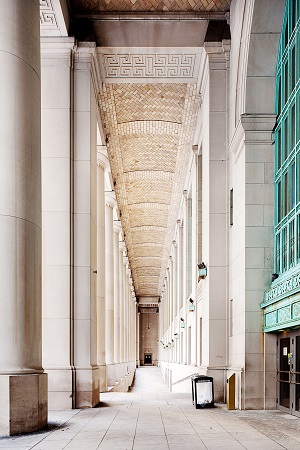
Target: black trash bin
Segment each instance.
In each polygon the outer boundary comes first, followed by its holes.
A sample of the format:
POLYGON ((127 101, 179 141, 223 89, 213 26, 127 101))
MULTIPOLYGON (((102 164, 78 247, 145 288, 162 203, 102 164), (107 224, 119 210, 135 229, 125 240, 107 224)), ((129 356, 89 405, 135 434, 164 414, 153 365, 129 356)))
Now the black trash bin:
POLYGON ((191 377, 192 385, 192 395, 193 403, 197 409, 202 408, 214 407, 214 394, 213 381, 213 377, 206 376, 202 375, 195 375, 191 377))

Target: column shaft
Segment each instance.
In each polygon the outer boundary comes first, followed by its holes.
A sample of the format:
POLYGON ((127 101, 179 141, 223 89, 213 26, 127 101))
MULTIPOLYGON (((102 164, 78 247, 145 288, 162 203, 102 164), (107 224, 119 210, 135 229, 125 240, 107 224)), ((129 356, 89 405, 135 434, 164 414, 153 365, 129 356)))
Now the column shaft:
POLYGON ((41 329, 41 154, 40 138, 41 128, 40 116, 41 100, 40 67, 39 5, 38 1, 27 1, 25 9, 23 4, 17 0, 0 3, 0 69, 1 73, 0 94, 0 169, 1 173, 0 180, 1 189, 0 202, 0 264, 1 268, 0 299, 1 312, 0 317, 0 434, 10 435, 37 430, 47 423, 47 375, 43 374, 42 364, 41 329))
POLYGON ((113 209, 115 205, 115 200, 110 197, 106 197, 105 220, 105 270, 106 268, 105 275, 105 347, 107 371, 107 382, 109 386, 115 385, 114 351, 114 253, 113 218, 113 209))
POLYGON ((98 157, 97 180, 97 361, 100 371, 100 391, 104 393, 107 389, 106 378, 105 340, 105 259, 105 177, 105 169, 108 169, 108 159, 101 152, 101 146, 98 146, 98 157))
POLYGON ((97 363, 97 278, 96 270, 97 266, 97 168, 97 143, 96 102, 95 93, 91 78, 92 64, 95 47, 89 43, 80 45, 76 51, 74 65, 74 339, 72 343, 74 355, 74 362, 76 373, 76 407, 90 407, 95 405, 99 402, 100 380, 100 373, 97 363))

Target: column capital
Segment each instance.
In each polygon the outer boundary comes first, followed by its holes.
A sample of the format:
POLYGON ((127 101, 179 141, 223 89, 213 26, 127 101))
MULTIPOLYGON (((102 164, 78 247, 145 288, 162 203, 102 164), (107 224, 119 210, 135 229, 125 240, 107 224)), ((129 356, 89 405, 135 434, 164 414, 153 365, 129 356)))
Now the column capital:
POLYGON ((204 48, 206 53, 208 57, 210 69, 227 69, 227 62, 229 57, 230 47, 230 40, 224 40, 220 42, 204 42, 204 48))
POLYGON ((113 224, 113 228, 114 232, 120 234, 122 231, 122 226, 120 221, 118 220, 114 220, 113 224))
POLYGON ((96 53, 96 43, 94 42, 80 42, 77 48, 75 60, 80 63, 90 63, 92 58, 96 53))
POLYGON ((97 165, 101 167, 106 171, 109 172, 110 170, 110 163, 108 157, 103 153, 103 149, 105 152, 106 147, 104 146, 97 146, 97 165))
POLYGON ((125 241, 119 241, 119 247, 120 251, 124 252, 125 250, 126 252, 126 246, 125 241))
MULTIPOLYGON (((43 61, 46 59, 52 60, 55 59, 61 59, 70 58, 71 51, 76 49, 75 42, 75 37, 66 37, 54 38, 52 39, 48 37, 41 37, 41 57, 43 61)), ((71 59, 69 59, 69 60, 71 64, 71 59)))
POLYGON ((106 206, 110 207, 112 209, 117 208, 117 203, 114 192, 106 192, 105 195, 105 202, 106 206))
POLYGON ((264 114, 254 113, 248 114, 241 114, 241 123, 243 127, 244 131, 254 131, 258 132, 273 131, 276 121, 276 114, 264 114))

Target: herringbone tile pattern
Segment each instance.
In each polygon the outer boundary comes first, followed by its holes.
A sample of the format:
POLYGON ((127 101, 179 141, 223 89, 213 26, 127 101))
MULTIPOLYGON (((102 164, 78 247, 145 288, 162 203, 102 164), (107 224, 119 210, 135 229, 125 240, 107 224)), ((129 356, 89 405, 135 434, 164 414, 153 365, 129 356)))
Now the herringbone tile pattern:
POLYGON ((72 4, 76 9, 78 11, 103 12, 130 12, 134 11, 141 12, 156 12, 160 11, 173 12, 205 11, 221 11, 221 12, 229 10, 230 0, 72 0, 72 4))
POLYGON ((122 83, 124 84, 106 84, 101 97, 101 110, 105 133, 109 136, 108 151, 113 177, 116 182, 115 190, 119 206, 122 212, 121 220, 126 236, 126 242, 136 295, 159 295, 162 286, 177 217, 191 144, 196 119, 199 100, 195 85, 183 83, 179 84, 158 83, 152 84, 122 83))

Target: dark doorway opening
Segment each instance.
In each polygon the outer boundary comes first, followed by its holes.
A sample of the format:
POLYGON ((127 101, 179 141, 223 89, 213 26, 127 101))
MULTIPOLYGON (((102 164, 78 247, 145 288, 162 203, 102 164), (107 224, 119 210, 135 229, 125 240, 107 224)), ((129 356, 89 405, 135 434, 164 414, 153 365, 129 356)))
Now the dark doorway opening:
POLYGON ((152 352, 151 354, 147 353, 149 354, 144 354, 144 365, 152 365, 152 352))

